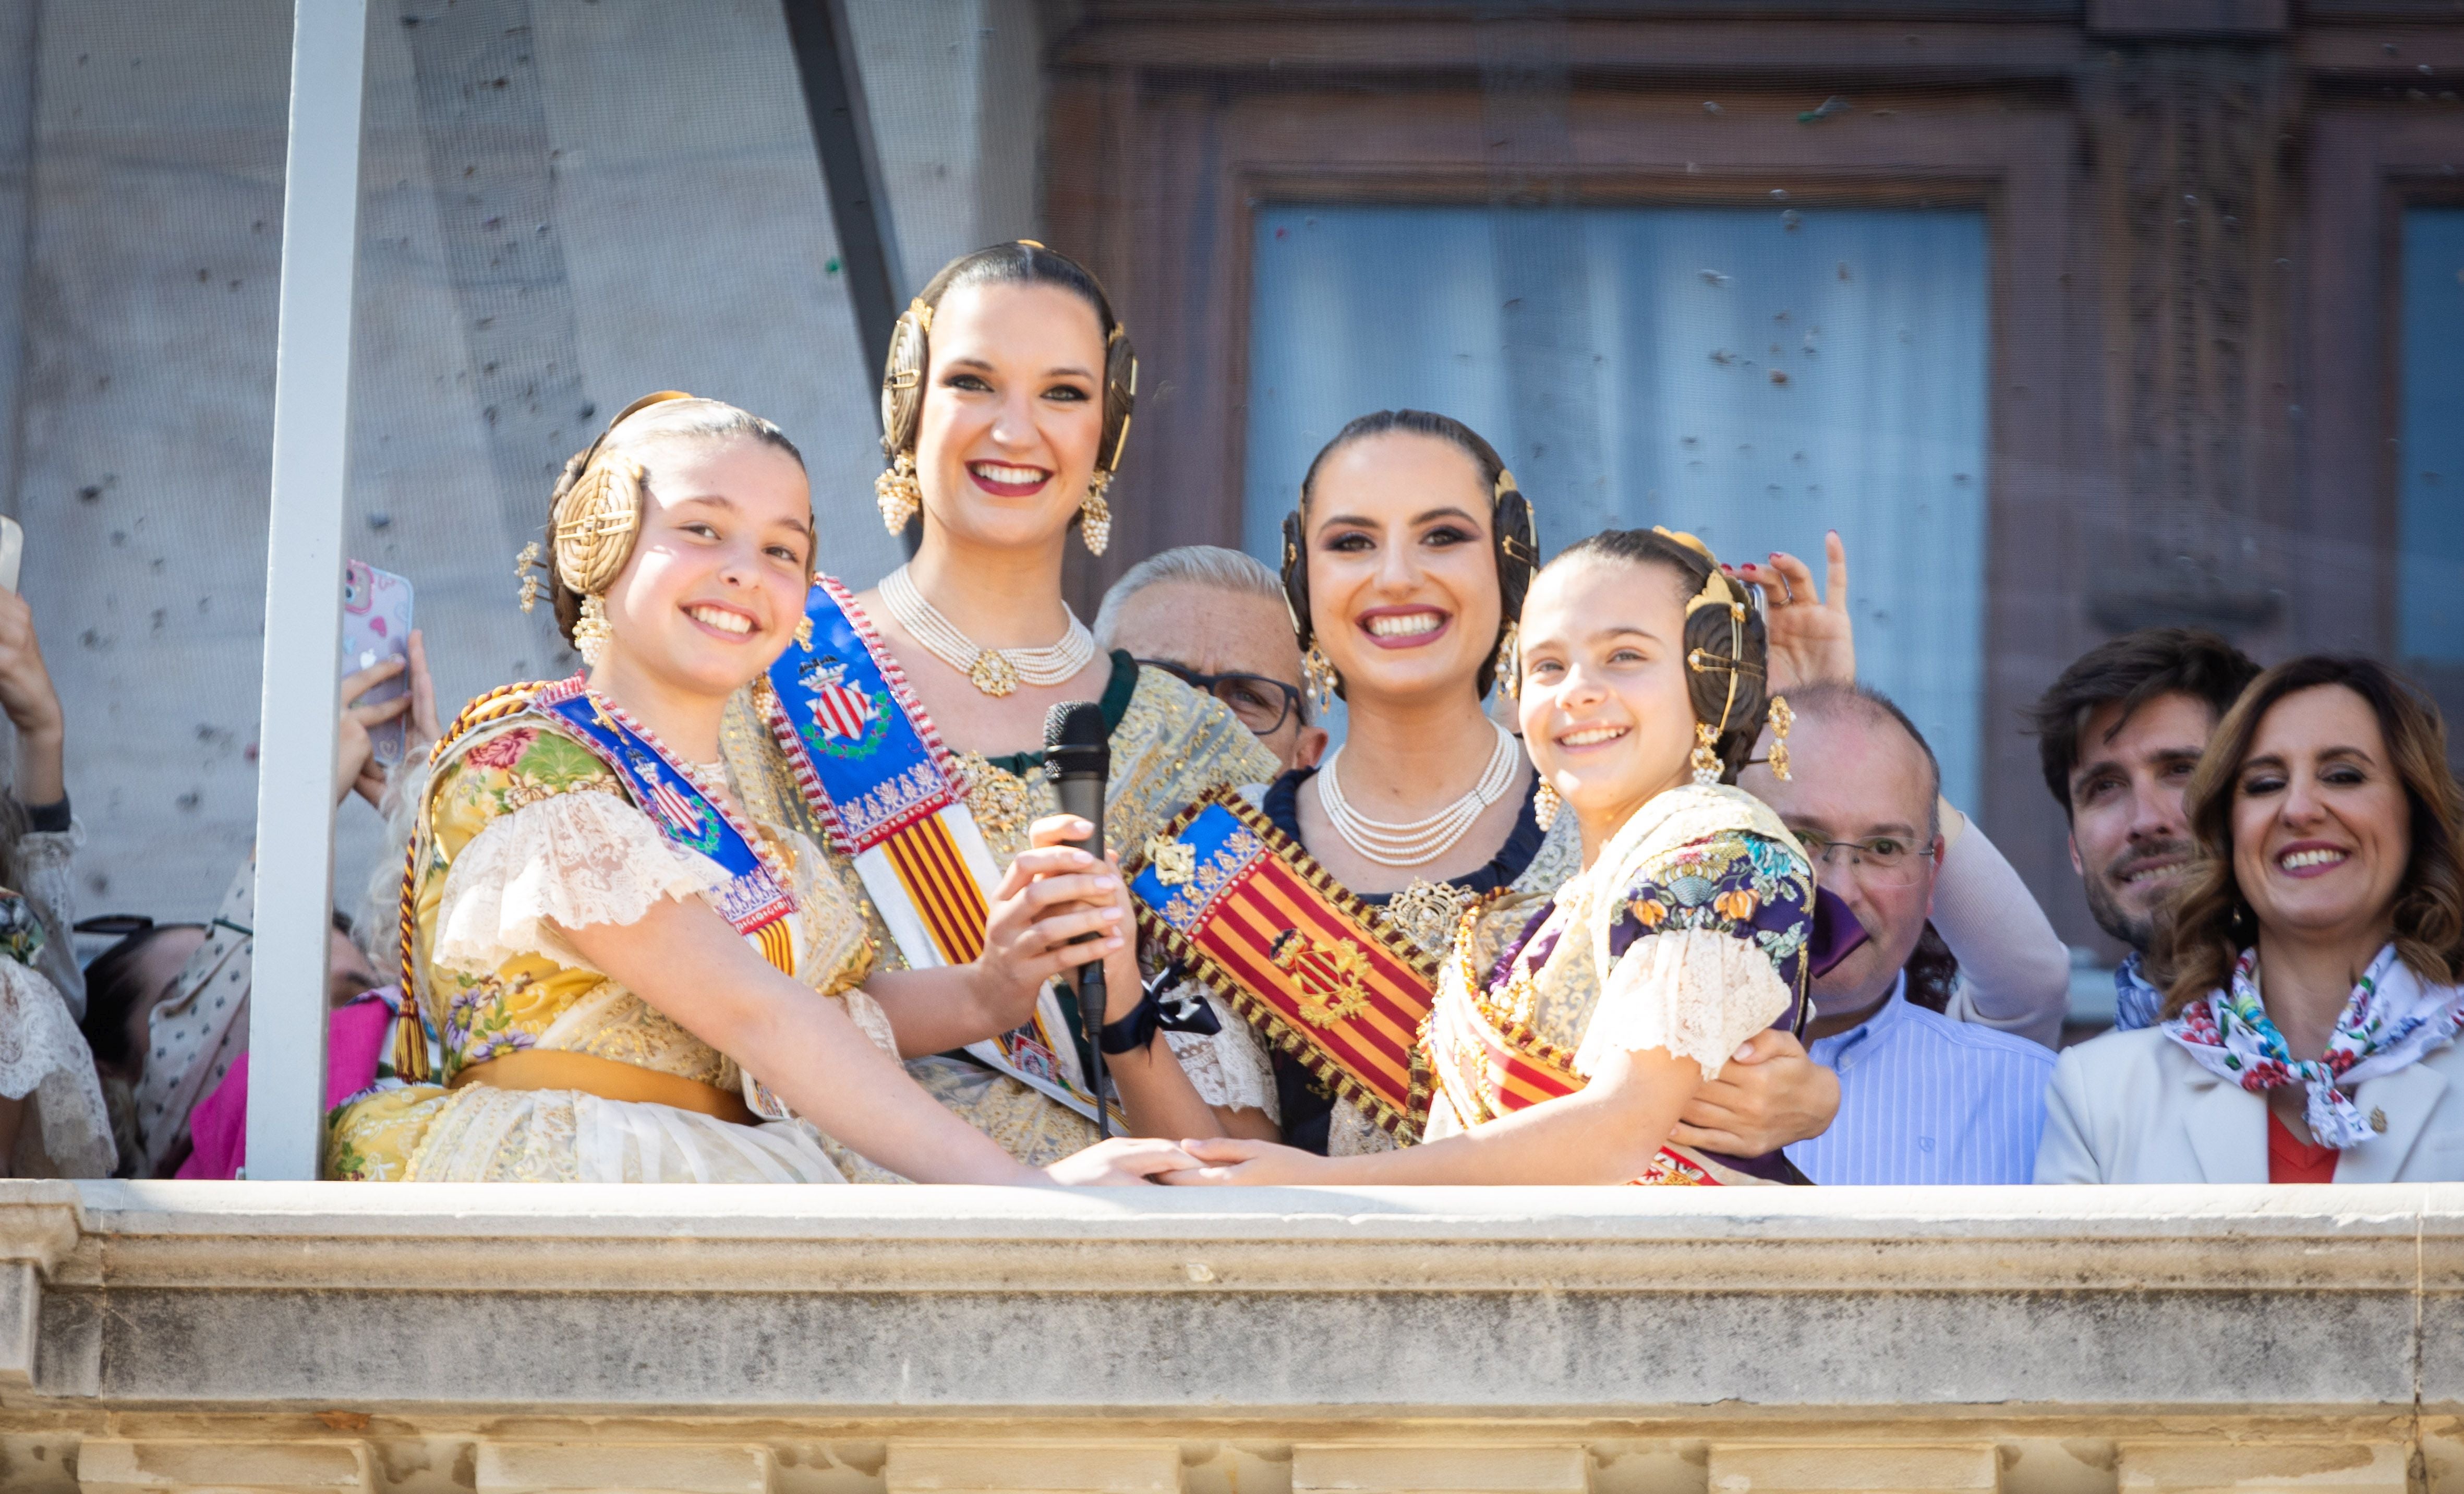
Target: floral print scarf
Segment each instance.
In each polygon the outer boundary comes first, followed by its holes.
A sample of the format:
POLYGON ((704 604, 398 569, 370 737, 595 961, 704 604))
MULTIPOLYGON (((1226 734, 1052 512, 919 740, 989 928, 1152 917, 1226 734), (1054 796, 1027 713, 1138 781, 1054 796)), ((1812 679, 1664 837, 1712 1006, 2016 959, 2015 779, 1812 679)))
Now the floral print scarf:
POLYGON ((2379 953, 2357 983, 2322 1056, 2315 1061, 2294 1060, 2261 1002, 2256 977, 2256 951, 2245 950, 2234 964, 2228 990, 2215 992, 2160 1026, 2206 1069, 2255 1094, 2298 1083, 2307 1088, 2306 1119, 2317 1144, 2344 1151, 2367 1141, 2376 1133, 2349 1093, 2369 1079, 2402 1070, 2453 1040, 2464 1019, 2464 987, 2428 987, 2401 962, 2391 942, 2379 953))

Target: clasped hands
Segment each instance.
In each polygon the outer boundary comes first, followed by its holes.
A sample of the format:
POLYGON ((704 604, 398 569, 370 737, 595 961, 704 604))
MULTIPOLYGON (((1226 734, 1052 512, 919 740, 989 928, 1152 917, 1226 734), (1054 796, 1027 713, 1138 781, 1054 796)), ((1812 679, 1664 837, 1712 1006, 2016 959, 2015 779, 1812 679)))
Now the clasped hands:
MULTIPOLYGON (((1667 1139, 1677 1144, 1741 1157, 1760 1156, 1824 1132, 1837 1113, 1840 1093, 1836 1073, 1811 1061, 1799 1040, 1784 1030, 1765 1029, 1743 1044, 1717 1078, 1699 1087, 1667 1139)), ((1241 1137, 1185 1139, 1181 1149, 1207 1165, 1198 1170, 1155 1175, 1155 1181, 1183 1185, 1303 1185, 1327 1181, 1330 1159, 1290 1147, 1241 1137)))

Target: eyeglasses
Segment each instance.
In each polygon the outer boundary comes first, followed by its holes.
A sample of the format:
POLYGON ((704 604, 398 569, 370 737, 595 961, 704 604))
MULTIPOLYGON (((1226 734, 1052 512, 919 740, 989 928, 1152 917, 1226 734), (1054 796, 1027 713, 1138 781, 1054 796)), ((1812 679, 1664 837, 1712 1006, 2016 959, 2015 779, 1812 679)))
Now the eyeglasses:
POLYGON ((1903 886, 1914 883, 1922 875, 1925 860, 1937 854, 1931 845, 1920 846, 1899 837, 1876 837, 1865 840, 1835 840, 1801 830, 1796 836, 1812 860, 1821 867, 1836 867, 1834 852, 1848 852, 1848 865, 1862 878, 1880 886, 1903 886))
POLYGON ((1223 703, 1253 734, 1262 737, 1270 736, 1298 714, 1303 697, 1295 685, 1269 677, 1242 672, 1205 673, 1171 661, 1140 658, 1135 663, 1160 670, 1223 703))

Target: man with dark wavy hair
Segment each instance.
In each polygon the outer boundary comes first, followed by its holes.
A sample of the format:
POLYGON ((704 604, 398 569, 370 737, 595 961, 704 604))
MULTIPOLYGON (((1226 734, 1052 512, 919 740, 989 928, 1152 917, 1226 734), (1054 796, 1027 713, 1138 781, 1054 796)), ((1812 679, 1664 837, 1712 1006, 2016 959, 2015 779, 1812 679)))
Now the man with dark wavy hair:
POLYGON ((2101 928, 2133 951, 2116 973, 2118 1029, 2140 1028, 2155 1022, 2162 995, 2142 977, 2142 963, 2164 912, 2194 852, 2183 807, 2183 791, 2219 719, 2259 671, 2259 665, 2217 634, 2197 628, 2148 627, 2123 634, 2080 656, 2057 678, 2032 711, 2046 783, 2070 823, 2069 846, 2092 915, 2101 928))

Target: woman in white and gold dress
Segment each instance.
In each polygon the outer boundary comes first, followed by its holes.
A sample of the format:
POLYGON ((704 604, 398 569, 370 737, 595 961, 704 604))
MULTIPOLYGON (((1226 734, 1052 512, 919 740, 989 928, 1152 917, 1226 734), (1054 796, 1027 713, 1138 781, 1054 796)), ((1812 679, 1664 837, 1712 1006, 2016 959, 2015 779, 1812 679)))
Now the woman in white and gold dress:
POLYGON ((1728 784, 1769 718, 1785 741, 1786 708, 1768 699, 1762 618, 1697 543, 1657 532, 1611 531, 1575 544, 1538 574, 1520 615, 1520 722, 1535 766, 1579 831, 1581 869, 1551 896, 1505 891, 1463 912, 1422 1042, 1432 1084, 1420 1143, 1397 1150, 1328 1158, 1262 1142, 1216 1137, 1184 1144, 1210 1166, 1168 1181, 1220 1183, 1740 1183, 1781 1180, 1787 1170, 1711 1155, 1673 1139, 1682 1114, 1747 1044, 1802 1015, 1815 909, 1812 870, 1801 848, 1767 806, 1728 784))
MULTIPOLYGON (((1103 655, 1062 597, 1064 559, 1075 541, 1101 555, 1112 525, 1108 495, 1128 437, 1136 374, 1132 345, 1095 277, 1067 256, 1025 241, 991 246, 953 260, 924 287, 895 328, 882 383, 886 471, 876 486, 882 518, 893 535, 919 526, 913 559, 873 589, 855 595, 825 579, 815 594, 831 690, 864 679, 853 711, 832 711, 809 732, 813 755, 791 763, 739 698, 726 741, 740 775, 768 778, 777 797, 845 870, 884 969, 929 966, 957 956, 882 848, 867 843, 855 805, 827 803, 830 775, 883 715, 911 727, 957 800, 937 813, 935 854, 988 888, 1030 844, 1030 825, 1058 809, 1042 753, 1047 711, 1060 702, 1099 702, 1111 736, 1105 840, 1124 857, 1204 789, 1265 778, 1276 761, 1225 707, 1161 671, 1141 670, 1126 650, 1103 655)), ((1023 1161, 1039 1164, 1084 1147, 1094 1135, 1075 1020, 1047 998, 1034 1021, 1001 1037, 911 1059, 909 1070, 942 1102, 1023 1161)), ((1204 1073, 1204 1040, 1147 1022, 1103 1060, 1133 1131, 1170 1136, 1217 1129, 1165 1040, 1198 1045, 1192 1066, 1204 1073)))
POLYGON ((908 975, 878 972, 849 892, 759 780, 734 775, 719 758, 724 709, 801 635, 813 540, 807 484, 796 450, 771 424, 716 402, 663 393, 635 404, 568 467, 552 501, 548 586, 588 670, 567 681, 506 687, 473 703, 437 747, 412 843, 404 897, 406 1002, 393 1060, 375 1087, 337 1109, 328 1152, 332 1176, 389 1180, 832 1182, 854 1176, 982 1182, 1126 1182, 1179 1158, 1158 1142, 1116 1141, 1037 1173, 934 1103, 896 1064, 912 1033, 1013 1022, 1045 979, 1093 955, 1127 961, 1126 895, 1084 852, 1055 846, 1022 859, 993 900, 982 957, 961 968, 908 975))

